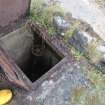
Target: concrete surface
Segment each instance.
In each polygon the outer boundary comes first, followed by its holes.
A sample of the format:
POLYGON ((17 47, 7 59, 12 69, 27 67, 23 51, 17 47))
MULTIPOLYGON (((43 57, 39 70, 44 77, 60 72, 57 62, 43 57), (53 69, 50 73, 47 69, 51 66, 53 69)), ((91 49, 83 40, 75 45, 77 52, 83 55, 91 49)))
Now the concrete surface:
MULTIPOLYGON (((30 90, 32 91, 25 93, 23 91, 21 95, 21 91, 18 90, 18 94, 12 98, 14 99, 7 105, 72 105, 71 102, 71 100, 73 96, 73 91, 81 87, 85 88, 86 90, 91 88, 92 87, 91 83, 84 73, 82 72, 81 68, 78 64, 68 57, 65 57, 63 60, 54 67, 47 73, 43 76, 37 81, 34 83, 33 84, 33 90, 30 90)), ((16 90, 14 92, 16 95, 16 90)))
MULTIPOLYGON (((76 99, 82 95, 88 96, 87 95, 87 93, 91 91, 96 93, 96 87, 91 79, 88 75, 88 72, 91 71, 90 65, 86 60, 82 59, 81 58, 80 62, 75 60, 71 55, 70 50, 66 47, 64 43, 55 36, 54 38, 51 38, 50 44, 54 44, 52 45, 54 46, 56 51, 61 52, 64 56, 60 62, 49 70, 49 71, 36 81, 30 85, 32 88, 33 89, 27 92, 19 88, 18 88, 12 84, 9 85, 10 88, 12 88, 14 95, 13 99, 6 105, 79 105, 72 102, 78 102, 78 99, 77 101, 73 101, 73 97, 75 98, 76 96, 76 99), (81 93, 84 92, 84 94, 81 93)), ((26 37, 22 37, 25 35, 26 36, 30 36, 30 32, 29 34, 27 34, 27 30, 24 30, 24 28, 20 31, 18 30, 13 32, 8 35, 5 36, 1 39, 4 44, 4 47, 10 50, 11 54, 12 54, 16 57, 14 58, 19 57, 22 61, 23 59, 23 58, 18 51, 21 51, 23 47, 23 49, 24 49, 24 44, 26 47, 27 43, 25 43, 25 41, 28 42, 31 37, 26 38, 26 40, 24 41, 22 40, 26 37), (10 37, 11 35, 12 37, 12 38, 10 37)), ((98 105, 105 105, 103 104, 95 104, 98 105)), ((2 82, 5 84, 6 84, 7 80, 6 82, 2 82)), ((28 49, 23 50, 26 51, 28 49)), ((96 80, 98 79, 96 78, 95 78, 96 80)))
POLYGON ((33 36, 24 25, 22 28, 17 29, 17 30, 10 33, 0 39, 1 43, 2 41, 2 46, 7 49, 12 57, 18 65, 18 66, 23 67, 24 64, 27 63, 27 62, 31 55, 31 49, 33 41, 33 36))
POLYGON ((18 19, 19 19, 19 17, 25 16, 25 13, 26 15, 28 8, 29 10, 30 0, 0 0, 0 26, 3 27, 7 25, 12 22, 13 22, 18 19))
MULTIPOLYGON (((55 37, 51 43, 54 41, 56 41, 56 43, 54 43, 54 45, 58 50, 62 51, 62 53, 66 56, 56 65, 48 72, 32 84, 32 90, 28 91, 30 92, 26 92, 23 90, 18 88, 12 84, 9 85, 10 88, 12 88, 14 95, 13 99, 6 105, 69 105, 71 102, 72 96, 74 89, 78 89, 79 87, 83 87, 87 89, 91 88, 91 83, 86 76, 82 71, 81 65, 78 64, 73 58, 69 56, 68 52, 66 51, 67 49, 63 45, 61 46, 62 43, 58 40, 55 40, 55 37), (65 48, 66 50, 64 50, 65 48)), ((25 52, 27 49, 27 41, 30 46, 30 43, 28 42, 31 42, 32 36, 31 37, 29 32, 28 34, 26 29, 25 31, 24 28, 15 31, 1 38, 2 43, 4 43, 3 46, 8 49, 8 50, 17 61, 15 62, 18 62, 18 58, 19 59, 23 60, 23 54, 25 54, 25 52), (24 52, 21 52, 21 50, 24 51, 24 52), (26 37, 26 41, 25 39, 26 37)), ((4 84, 7 82, 3 82, 4 84)))
MULTIPOLYGON (((105 15, 105 7, 103 8, 99 8, 96 3, 95 0, 73 0, 75 1, 69 0, 59 0, 64 8, 65 10, 66 11, 71 13, 74 18, 80 19, 86 22, 91 25, 91 26, 98 35, 105 41, 105 30, 104 32, 105 26, 105 17, 104 19, 105 15)), ((105 2, 104 0, 103 2, 105 2)))

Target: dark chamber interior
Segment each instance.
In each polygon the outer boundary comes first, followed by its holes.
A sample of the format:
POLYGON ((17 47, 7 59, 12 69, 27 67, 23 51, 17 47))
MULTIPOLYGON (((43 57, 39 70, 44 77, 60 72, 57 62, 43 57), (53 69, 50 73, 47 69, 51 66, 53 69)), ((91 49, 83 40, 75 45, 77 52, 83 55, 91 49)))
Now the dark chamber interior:
POLYGON ((35 43, 33 44, 34 46, 32 51, 30 51, 31 55, 29 59, 27 64, 25 64, 24 68, 22 68, 23 71, 29 79, 33 82, 37 80, 38 79, 47 72, 61 60, 62 58, 56 54, 54 50, 52 50, 50 46, 49 46, 44 42, 42 40, 39 36, 35 34, 35 37, 33 42, 35 43))

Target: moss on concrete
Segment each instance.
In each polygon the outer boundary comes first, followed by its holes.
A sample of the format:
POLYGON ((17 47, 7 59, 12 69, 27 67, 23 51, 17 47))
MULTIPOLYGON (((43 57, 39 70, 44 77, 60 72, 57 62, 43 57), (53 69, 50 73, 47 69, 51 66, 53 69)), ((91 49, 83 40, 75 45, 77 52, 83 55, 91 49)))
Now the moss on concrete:
POLYGON ((86 75, 90 82, 91 82, 92 86, 88 88, 80 87, 73 89, 72 99, 70 103, 70 105, 104 105, 105 101, 105 75, 103 75, 100 71, 99 73, 96 69, 92 68, 91 70, 86 70, 85 68, 85 73, 88 75, 86 75))
MULTIPOLYGON (((94 68, 91 68, 91 71, 89 68, 85 68, 83 71, 86 75, 87 79, 88 78, 92 85, 93 86, 89 88, 81 87, 76 88, 78 89, 73 89, 73 95, 72 99, 70 103, 70 105, 104 105, 105 103, 105 75, 100 72, 94 68)), ((51 34, 57 31, 56 30, 52 25, 52 19, 53 13, 58 12, 62 13, 64 16, 64 12, 63 10, 58 4, 54 5, 47 6, 43 6, 43 0, 32 0, 31 11, 31 17, 33 20, 38 22, 48 29, 50 35, 51 34)), ((80 21, 76 20, 78 21, 73 22, 71 27, 65 32, 65 36, 64 36, 63 40, 65 44, 68 48, 70 52, 70 55, 72 52, 73 57, 76 58, 77 61, 80 61, 83 56, 83 54, 81 53, 68 43, 68 38, 70 38, 73 34, 74 30, 80 26, 80 21)), ((93 61, 97 61, 95 56, 99 55, 96 51, 96 47, 97 43, 93 43, 93 44, 88 46, 90 50, 89 51, 86 56, 90 57, 91 59, 93 56, 93 61)))
POLYGON ((31 7, 31 19, 38 22, 43 26, 48 29, 49 35, 51 35, 56 32, 56 30, 52 23, 53 19, 52 20, 54 13, 56 13, 57 12, 62 14, 63 16, 64 14, 64 12, 62 7, 60 7, 59 3, 55 2, 53 3, 45 4, 45 1, 43 0, 32 0, 31 7))

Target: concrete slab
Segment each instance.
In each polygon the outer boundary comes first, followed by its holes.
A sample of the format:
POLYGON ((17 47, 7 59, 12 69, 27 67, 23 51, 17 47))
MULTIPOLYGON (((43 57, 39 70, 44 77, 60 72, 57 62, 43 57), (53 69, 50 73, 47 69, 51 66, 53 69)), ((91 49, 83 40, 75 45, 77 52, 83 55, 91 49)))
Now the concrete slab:
MULTIPOLYGON (((41 30, 42 32, 40 32, 39 28, 33 26, 34 32, 36 28, 38 33, 39 32, 41 37, 42 34, 42 38, 44 37, 48 44, 49 41, 51 45, 52 44, 53 44, 52 47, 55 48, 56 51, 61 52, 64 58, 56 65, 40 78, 35 82, 34 82, 32 86, 34 88, 28 92, 14 90, 17 88, 15 87, 13 91, 15 95, 11 101, 11 102, 6 105, 74 105, 72 104, 77 105, 78 102, 82 100, 77 101, 81 96, 86 98, 88 97, 86 97, 88 93, 93 95, 93 100, 94 98, 96 102, 97 97, 93 94, 99 92, 98 96, 100 95, 100 91, 105 92, 103 89, 105 88, 99 89, 100 83, 100 80, 98 86, 97 85, 98 80, 97 76, 95 72, 96 70, 90 69, 94 66, 92 66, 88 63, 86 59, 82 58, 78 61, 75 60, 73 56, 71 56, 71 53, 69 48, 58 38, 56 36, 51 38, 45 32, 43 37, 43 30, 41 30), (95 80, 97 81, 94 81, 94 77, 92 77, 88 75, 89 73, 94 76, 95 74, 95 80), (93 70, 93 75, 91 71, 93 70), (99 90, 97 90, 97 86, 98 88, 99 90), (15 93, 18 92, 18 94, 15 93), (90 92, 92 93, 89 93, 90 92)), ((9 43, 13 41, 11 40, 5 40, 9 43)), ((105 82, 103 81, 102 83, 101 81, 101 85, 105 82)), ((98 104, 101 105, 105 105, 103 104, 98 104)), ((17 36, 15 36, 16 38, 17 40, 17 36)), ((19 33, 18 34, 19 36, 19 33)))
POLYGON ((17 29, 17 30, 6 35, 0 39, 1 43, 2 41, 2 46, 7 49, 12 57, 19 66, 22 67, 22 66, 25 62, 26 61, 28 60, 31 54, 31 49, 33 41, 33 36, 25 26, 21 27, 23 28, 17 29))

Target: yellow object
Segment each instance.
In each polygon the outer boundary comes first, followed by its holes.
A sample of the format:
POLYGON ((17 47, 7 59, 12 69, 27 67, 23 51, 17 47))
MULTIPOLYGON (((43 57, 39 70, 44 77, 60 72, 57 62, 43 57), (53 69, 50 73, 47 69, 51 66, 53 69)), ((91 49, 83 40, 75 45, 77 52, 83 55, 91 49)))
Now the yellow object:
POLYGON ((0 105, 4 105, 10 101, 13 95, 11 90, 9 89, 2 89, 4 90, 0 90, 0 105))

